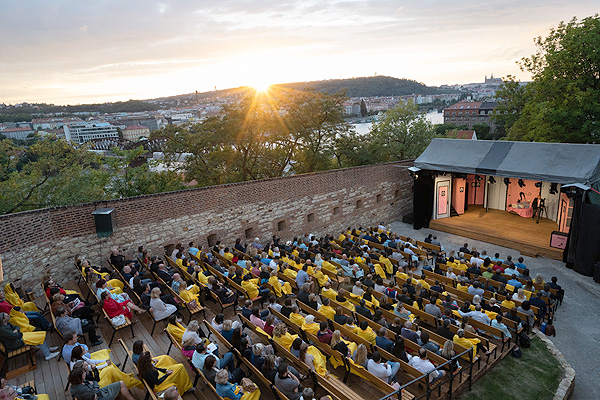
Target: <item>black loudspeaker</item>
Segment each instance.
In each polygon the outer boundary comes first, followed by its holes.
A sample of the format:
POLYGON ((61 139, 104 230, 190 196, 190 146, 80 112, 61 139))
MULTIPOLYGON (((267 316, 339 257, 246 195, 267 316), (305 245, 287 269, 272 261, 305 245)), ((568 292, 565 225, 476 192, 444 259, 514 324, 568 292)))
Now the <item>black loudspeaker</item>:
POLYGON ((110 237, 113 232, 113 221, 112 214, 115 208, 102 208, 94 211, 92 213, 94 216, 96 232, 99 238, 106 237, 110 237))

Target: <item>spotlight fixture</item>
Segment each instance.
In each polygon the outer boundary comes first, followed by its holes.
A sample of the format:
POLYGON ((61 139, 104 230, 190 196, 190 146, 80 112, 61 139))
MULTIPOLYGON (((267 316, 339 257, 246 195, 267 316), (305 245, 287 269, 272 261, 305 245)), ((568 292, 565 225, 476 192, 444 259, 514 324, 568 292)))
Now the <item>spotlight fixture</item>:
POLYGON ((524 187, 526 186, 523 180, 524 179, 519 179, 518 182, 519 187, 523 188, 524 187))
POLYGON ((504 178, 504 182, 507 187, 509 186, 511 182, 510 179, 511 178, 504 178))
POLYGON ((553 195, 558 193, 558 189, 557 185, 559 184, 555 183, 551 183, 549 193, 553 195))
POLYGON ((489 179, 489 183, 491 184, 495 184, 496 182, 495 178, 492 176, 490 176, 489 179))
POLYGON ((535 183, 535 187, 540 188, 542 187, 542 181, 539 181, 535 183))

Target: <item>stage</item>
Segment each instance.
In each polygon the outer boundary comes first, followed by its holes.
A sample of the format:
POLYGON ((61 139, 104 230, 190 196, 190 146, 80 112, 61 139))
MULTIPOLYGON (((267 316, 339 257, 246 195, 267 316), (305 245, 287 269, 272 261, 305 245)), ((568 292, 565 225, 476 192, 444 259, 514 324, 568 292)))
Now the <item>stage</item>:
POLYGON ((480 206, 469 205, 469 209, 462 215, 453 217, 431 220, 429 228, 498 245, 517 250, 525 256, 534 257, 540 256, 558 260, 562 260, 563 250, 549 247, 551 233, 559 228, 556 222, 546 218, 540 218, 539 224, 535 224, 535 220, 512 214, 506 211, 491 209, 487 212, 480 206))

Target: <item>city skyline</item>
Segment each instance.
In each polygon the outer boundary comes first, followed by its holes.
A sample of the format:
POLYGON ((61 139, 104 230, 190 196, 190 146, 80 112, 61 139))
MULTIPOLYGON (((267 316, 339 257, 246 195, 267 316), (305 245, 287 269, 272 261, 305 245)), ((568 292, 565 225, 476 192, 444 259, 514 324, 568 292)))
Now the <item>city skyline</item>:
POLYGON ((0 103, 39 102, 67 104, 143 99, 243 86, 380 75, 411 79, 433 86, 481 81, 492 73, 499 78, 511 74, 523 80, 531 79, 529 75, 520 71, 515 61, 535 53, 534 38, 545 35, 561 21, 593 15, 596 7, 592 1, 578 0, 566 4, 559 1, 532 1, 527 3, 495 0, 483 3, 470 0, 451 4, 439 1, 319 1, 301 2, 264 0, 251 2, 227 1, 216 2, 183 0, 171 2, 69 2, 0 2, 0 8, 7 17, 0 28, 4 42, 0 52, 0 103))

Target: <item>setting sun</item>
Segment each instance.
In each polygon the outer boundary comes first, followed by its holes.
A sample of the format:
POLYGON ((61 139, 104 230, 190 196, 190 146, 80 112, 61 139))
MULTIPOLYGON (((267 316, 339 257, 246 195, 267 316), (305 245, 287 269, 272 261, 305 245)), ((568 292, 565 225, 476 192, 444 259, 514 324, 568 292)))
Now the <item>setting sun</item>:
POLYGON ((261 82, 256 82, 251 85, 257 92, 264 92, 268 91, 271 85, 272 84, 265 81, 259 81, 261 82))

